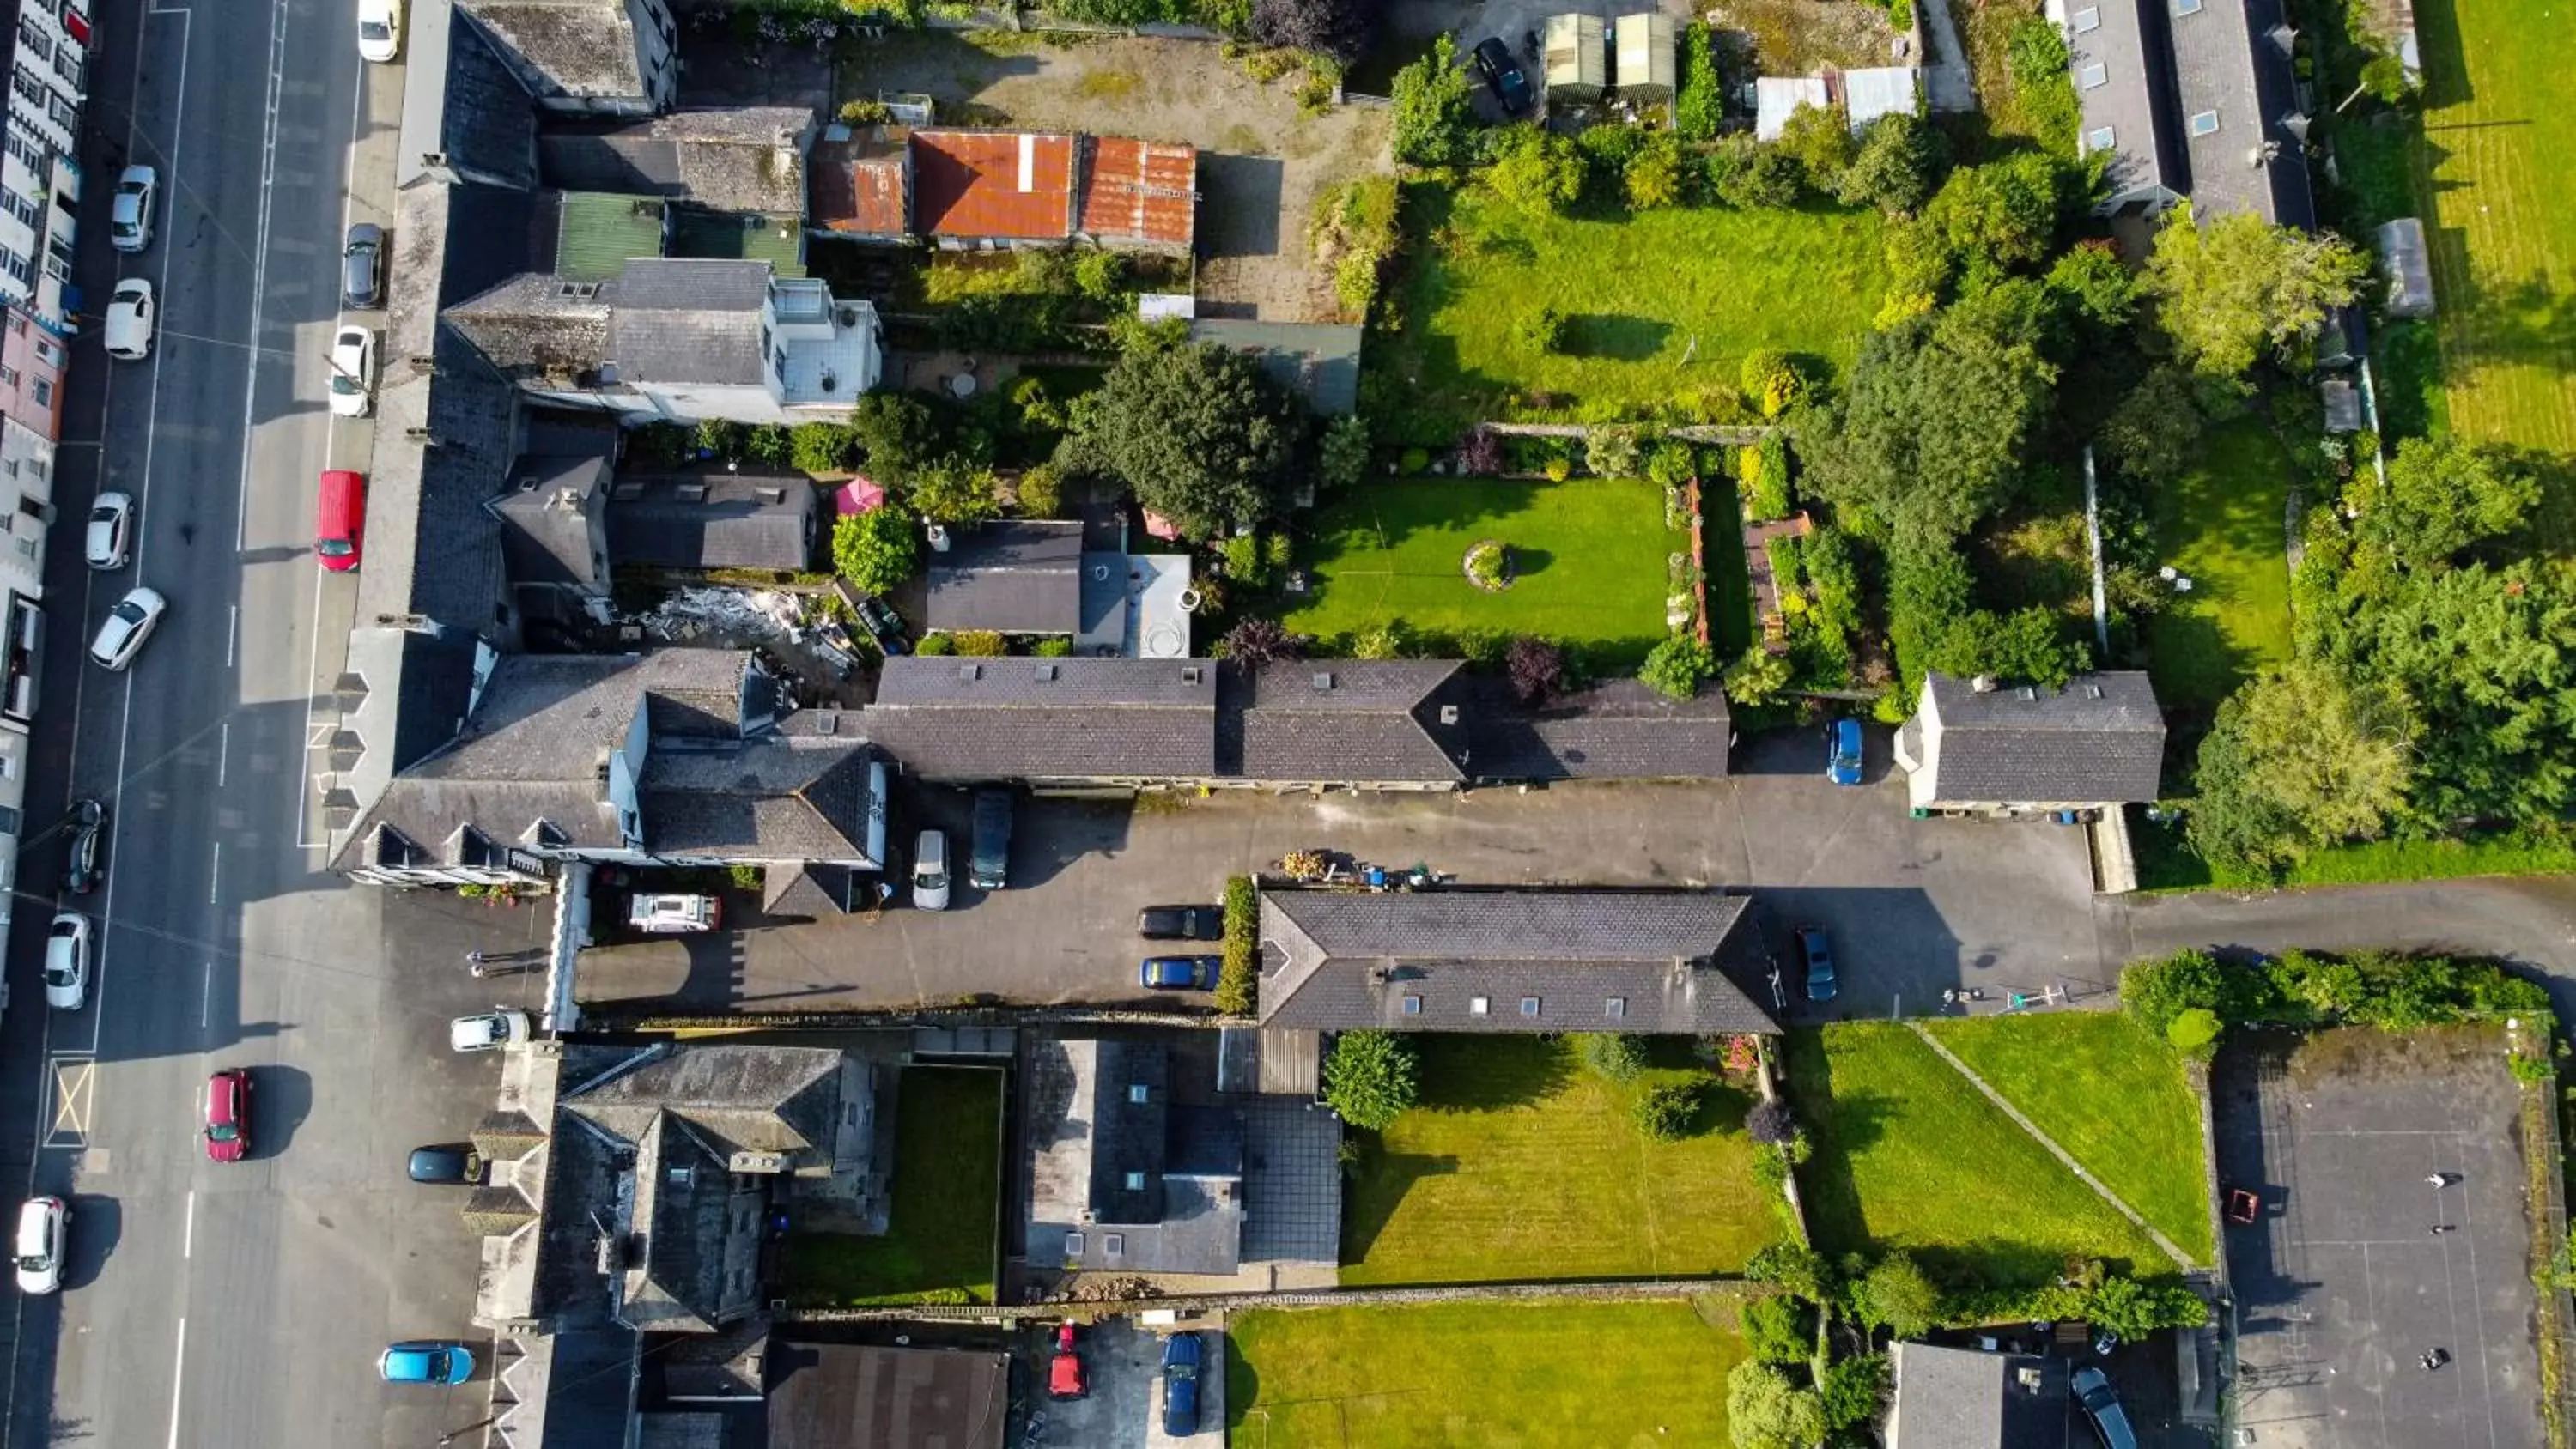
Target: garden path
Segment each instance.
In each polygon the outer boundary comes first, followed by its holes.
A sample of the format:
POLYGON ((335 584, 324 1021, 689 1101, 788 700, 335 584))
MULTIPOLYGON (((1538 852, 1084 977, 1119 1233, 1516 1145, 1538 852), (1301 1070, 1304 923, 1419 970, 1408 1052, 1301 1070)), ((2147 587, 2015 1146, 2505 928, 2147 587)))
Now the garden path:
POLYGON ((1922 0, 1920 15, 1927 44, 1924 70, 1929 107, 1933 112, 1968 113, 1978 109, 1972 78, 1965 58, 1967 54, 1952 19, 1947 0, 1922 0))
POLYGON ((2085 1170, 2076 1159, 1944 1045, 1919 1021, 1908 1021, 1908 1028, 1927 1046, 2072 1173, 2146 1235, 2179 1266, 2187 1270, 2197 1266, 2178 1246, 2144 1219, 2136 1210, 2085 1170))

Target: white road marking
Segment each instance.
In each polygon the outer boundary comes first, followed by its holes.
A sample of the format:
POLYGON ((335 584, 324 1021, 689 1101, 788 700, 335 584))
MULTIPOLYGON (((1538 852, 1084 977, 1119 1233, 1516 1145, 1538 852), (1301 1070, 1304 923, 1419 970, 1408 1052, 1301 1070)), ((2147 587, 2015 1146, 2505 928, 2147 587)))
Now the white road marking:
POLYGON ((236 647, 238 632, 238 602, 228 606, 226 667, 229 669, 235 667, 236 647))
MULTIPOLYGON (((284 80, 285 8, 282 3, 272 4, 272 24, 264 113, 259 207, 253 248, 253 309, 248 336, 255 351, 263 336, 265 298, 278 139, 281 90, 284 80)), ((254 412, 258 373, 256 363, 245 369, 245 396, 242 417, 243 438, 237 504, 236 553, 244 548, 252 456, 254 412)))
POLYGON ((186 1319, 183 1314, 178 1320, 177 1341, 174 1369, 173 1402, 168 1440, 169 1449, 179 1449, 185 1361, 186 1319))
POLYGON ((214 963, 209 959, 205 964, 201 984, 201 1030, 207 1029, 210 1024, 212 977, 214 963))
POLYGON ((229 718, 221 722, 220 731, 218 783, 219 789, 225 785, 228 774, 229 739, 229 718))
POLYGON ((217 840, 212 847, 212 866, 210 873, 209 905, 219 904, 219 889, 221 842, 217 840))
POLYGON ((183 1259, 193 1257, 193 1232, 196 1201, 196 1192, 192 1187, 187 1194, 183 1234, 183 1259))

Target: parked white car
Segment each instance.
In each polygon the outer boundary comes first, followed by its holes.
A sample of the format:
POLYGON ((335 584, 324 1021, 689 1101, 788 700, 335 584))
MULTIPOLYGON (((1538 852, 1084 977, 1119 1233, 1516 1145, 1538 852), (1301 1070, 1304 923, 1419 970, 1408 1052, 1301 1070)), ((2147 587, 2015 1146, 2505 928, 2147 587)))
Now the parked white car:
POLYGON ((335 416, 364 417, 371 411, 375 382, 375 352, 374 334, 369 328, 345 326, 337 330, 329 355, 329 411, 335 416))
POLYGON ((92 661, 109 670, 121 671, 127 668, 166 610, 168 601, 155 590, 138 586, 127 593, 111 610, 108 617, 101 625, 90 650, 92 661))
POLYGON ((91 926, 87 917, 76 912, 57 911, 48 934, 43 976, 49 1008, 76 1012, 84 1003, 90 953, 91 926))
POLYGON ((111 201, 110 235, 112 248, 122 253, 138 253, 146 249, 151 241, 157 196, 157 172, 148 165, 130 165, 121 173, 111 201))
POLYGON ((114 570, 125 565, 130 552, 135 500, 124 492, 112 491, 96 496, 88 519, 84 544, 84 555, 87 566, 95 570, 114 570))
POLYGON ((358 0, 358 48, 362 59, 374 63, 390 63, 397 58, 400 48, 402 24, 401 0, 358 0))
POLYGON ((694 933, 714 930, 720 925, 721 904, 717 897, 701 894, 637 894, 630 899, 628 923, 631 929, 650 934, 694 933))
POLYGON ((947 839, 942 830, 926 829, 918 835, 912 874, 912 903, 915 909, 931 911, 945 910, 950 902, 950 870, 947 839))
POLYGON ((450 1044, 453 1051, 466 1052, 490 1050, 529 1041, 533 1025, 528 1012, 497 1007, 493 1012, 452 1019, 450 1026, 450 1044))
POLYGON ((155 327, 156 306, 152 284, 143 278, 128 278, 119 282, 113 290, 103 325, 103 335, 108 355, 121 360, 143 360, 149 355, 155 327))
POLYGON ((17 1285, 22 1294, 47 1295, 60 1289, 70 1210, 62 1198, 32 1197, 22 1205, 13 1242, 17 1285))

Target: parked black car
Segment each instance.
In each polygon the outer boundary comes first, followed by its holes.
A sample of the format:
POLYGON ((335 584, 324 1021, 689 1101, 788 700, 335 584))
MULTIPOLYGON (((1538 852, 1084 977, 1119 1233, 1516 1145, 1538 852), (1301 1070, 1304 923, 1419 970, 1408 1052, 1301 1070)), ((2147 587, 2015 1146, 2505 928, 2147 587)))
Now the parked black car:
POLYGON ((343 251, 343 303, 350 308, 374 308, 382 303, 383 230, 373 223, 359 222, 349 227, 343 251))
POLYGON ((1497 37, 1488 37, 1477 45, 1471 54, 1474 67, 1508 115, 1518 116, 1530 108, 1532 97, 1529 82, 1503 41, 1497 37))
POLYGON ((483 1165, 478 1152, 469 1144, 458 1143, 422 1146, 413 1150, 408 1160, 408 1177, 414 1183, 477 1185, 481 1182, 483 1165))
POLYGON ((82 799, 74 805, 68 824, 69 830, 68 850, 63 875, 63 888, 71 893, 86 894, 96 889, 102 874, 100 859, 107 816, 103 803, 95 799, 82 799))
POLYGON ((1223 937, 1223 912, 1216 905, 1158 905, 1145 908, 1140 912, 1138 933, 1146 939, 1216 941, 1223 937))
POLYGON ((976 791, 973 803, 971 851, 968 866, 968 883, 980 890, 999 890, 1006 887, 1008 855, 1013 826, 1013 804, 1011 794, 1005 789, 989 788, 976 791))
POLYGON ((881 599, 873 596, 862 596, 856 601, 855 610, 860 624, 877 643, 881 650, 889 656, 910 654, 911 646, 905 635, 903 621, 893 608, 881 599))
POLYGON ((1838 986, 1835 966, 1828 938, 1824 930, 1815 926, 1799 926, 1793 934, 1806 971, 1806 993, 1810 1001, 1819 1003, 1829 1001, 1836 995, 1838 986))

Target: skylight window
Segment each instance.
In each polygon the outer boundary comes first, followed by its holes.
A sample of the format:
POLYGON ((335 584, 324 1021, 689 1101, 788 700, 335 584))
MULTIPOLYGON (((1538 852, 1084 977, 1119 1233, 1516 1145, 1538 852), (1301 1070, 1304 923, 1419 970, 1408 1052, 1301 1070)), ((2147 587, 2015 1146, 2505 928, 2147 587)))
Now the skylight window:
POLYGON ((2077 34, 2089 33, 2099 28, 2100 22, 2099 8, 2089 7, 2076 12, 2073 17, 2073 29, 2077 34))
POLYGON ((2215 110, 2207 110, 2195 114, 2190 118, 2189 127, 2192 135, 2199 136, 2214 134, 2220 127, 2219 113, 2215 110))
POLYGON ((2094 129, 2086 135, 2088 150, 2093 152, 2108 151, 2115 148, 2115 130, 2107 126, 2094 129))
POLYGON ((2100 63, 2085 65, 2079 72, 2079 82, 2082 88, 2088 89, 2099 88, 2107 84, 2107 67, 2100 63))

